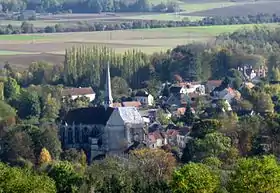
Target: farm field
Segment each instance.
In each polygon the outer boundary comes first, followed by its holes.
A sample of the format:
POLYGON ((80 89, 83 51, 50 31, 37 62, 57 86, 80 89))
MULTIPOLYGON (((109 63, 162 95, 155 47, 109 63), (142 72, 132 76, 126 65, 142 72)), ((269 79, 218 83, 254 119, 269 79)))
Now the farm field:
POLYGON ((238 4, 221 8, 215 7, 217 8, 211 8, 206 10, 202 10, 194 12, 184 14, 182 15, 201 17, 201 16, 205 17, 220 16, 242 16, 255 15, 259 13, 268 13, 270 14, 279 13, 280 9, 280 1, 271 1, 267 2, 258 2, 247 4, 242 4, 244 5, 238 4))
MULTIPOLYGON (((171 13, 119 13, 111 14, 113 13, 105 14, 107 13, 95 14, 68 14, 48 15, 44 15, 38 16, 36 21, 27 21, 34 25, 34 27, 43 28, 41 27, 52 26, 58 24, 74 25, 78 22, 111 22, 121 21, 136 20, 173 20, 180 21, 186 17, 190 20, 198 20, 203 18, 205 16, 195 16, 187 15, 194 12, 207 10, 215 8, 223 8, 231 6, 239 5, 243 5, 244 2, 231 2, 226 1, 218 2, 209 2, 203 3, 195 2, 188 3, 180 1, 177 1, 181 10, 183 10, 179 14, 171 13)), ((0 25, 6 25, 10 24, 14 26, 20 26, 22 23, 22 21, 0 20, 0 25)), ((151 2, 154 4, 159 3, 156 1, 151 2)), ((252 2, 245 2, 247 4, 252 2)))
MULTIPOLYGON (((65 49, 74 46, 79 46, 83 45, 88 46, 98 45, 102 46, 106 46, 114 49, 118 52, 122 52, 129 49, 137 49, 147 53, 152 53, 158 51, 165 51, 170 48, 176 47, 178 45, 194 42, 205 42, 210 41, 218 34, 235 31, 244 27, 247 29, 255 25, 230 25, 226 26, 214 26, 192 27, 173 28, 151 29, 119 31, 88 32, 65 33, 26 35, 0 35, 0 64, 4 64, 7 60, 12 65, 21 66, 28 65, 35 61, 45 61, 56 64, 63 62, 65 49)), ((268 27, 274 27, 278 24, 267 24, 268 27)))

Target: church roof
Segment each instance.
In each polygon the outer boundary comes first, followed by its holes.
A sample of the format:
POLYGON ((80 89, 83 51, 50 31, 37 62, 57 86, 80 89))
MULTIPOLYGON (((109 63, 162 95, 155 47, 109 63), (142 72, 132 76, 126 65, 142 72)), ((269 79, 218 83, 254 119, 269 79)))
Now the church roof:
POLYGON ((119 112, 121 117, 125 123, 139 124, 143 124, 143 120, 138 110, 136 109, 138 108, 132 107, 118 107, 117 109, 119 112))
POLYGON ((106 125, 107 122, 114 110, 114 108, 110 108, 110 107, 106 109, 102 106, 101 107, 97 107, 81 108, 72 110, 68 112, 64 120, 68 125, 75 124, 85 124, 92 125, 99 124, 106 125))

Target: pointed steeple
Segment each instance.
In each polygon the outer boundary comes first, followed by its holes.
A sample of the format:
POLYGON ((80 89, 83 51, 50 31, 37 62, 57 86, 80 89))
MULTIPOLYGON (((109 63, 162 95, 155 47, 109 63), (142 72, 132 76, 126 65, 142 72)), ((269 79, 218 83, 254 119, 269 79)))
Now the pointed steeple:
POLYGON ((111 87, 110 69, 110 66, 108 61, 107 65, 106 74, 106 80, 105 91, 104 106, 105 108, 112 107, 113 105, 113 101, 111 87))

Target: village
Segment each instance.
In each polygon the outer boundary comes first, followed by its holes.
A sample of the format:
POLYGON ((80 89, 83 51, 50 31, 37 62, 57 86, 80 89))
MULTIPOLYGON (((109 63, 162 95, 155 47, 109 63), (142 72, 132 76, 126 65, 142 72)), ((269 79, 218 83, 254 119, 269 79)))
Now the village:
MULTIPOLYGON (((177 82, 171 83, 167 82, 162 84, 157 96, 153 96, 145 90, 137 91, 132 101, 113 102, 111 86, 110 68, 108 64, 106 77, 105 94, 104 103, 102 107, 91 107, 71 110, 62 122, 61 127, 61 132, 62 146, 65 148, 71 148, 84 149, 91 160, 97 159, 103 157, 107 154, 122 154, 141 147, 148 147, 152 149, 159 148, 164 148, 175 149, 178 156, 182 155, 182 151, 186 146, 190 138, 189 134, 195 121, 199 121, 201 116, 205 119, 210 118, 216 113, 229 114, 235 112, 238 116, 251 115, 256 114, 252 108, 243 109, 237 108, 235 104, 243 100, 241 93, 236 89, 232 88, 226 80, 209 80, 203 83, 199 82, 188 82, 179 79, 177 82)), ((252 67, 244 65, 246 67, 237 69, 243 76, 243 82, 240 88, 252 89, 260 80, 266 76, 267 69, 261 67, 254 71, 252 67)), ((95 97, 95 93, 92 88, 88 87, 84 88, 68 88, 63 91, 63 96, 69 96, 73 99, 80 97, 87 97, 90 101, 94 101, 95 97)))

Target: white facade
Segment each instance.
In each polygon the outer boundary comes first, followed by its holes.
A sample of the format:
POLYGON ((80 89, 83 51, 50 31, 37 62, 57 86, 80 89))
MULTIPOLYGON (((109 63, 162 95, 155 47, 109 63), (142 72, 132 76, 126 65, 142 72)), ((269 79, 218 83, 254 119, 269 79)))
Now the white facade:
POLYGON ((147 95, 149 96, 135 96, 135 100, 140 102, 141 103, 145 105, 152 106, 153 106, 154 102, 154 97, 150 94, 147 95))
POLYGON ((193 93, 197 93, 201 95, 205 95, 205 86, 200 84, 196 84, 198 85, 192 85, 189 87, 185 88, 185 92, 188 94, 193 93))

